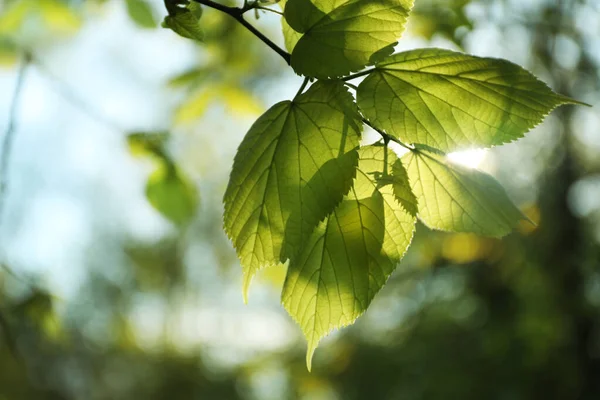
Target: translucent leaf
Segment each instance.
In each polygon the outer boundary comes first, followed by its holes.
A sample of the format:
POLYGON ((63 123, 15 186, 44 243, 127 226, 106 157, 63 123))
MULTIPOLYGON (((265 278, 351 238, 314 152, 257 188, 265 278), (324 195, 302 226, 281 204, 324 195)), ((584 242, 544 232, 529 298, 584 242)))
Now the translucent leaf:
POLYGON ((418 210, 418 201, 410 186, 407 173, 399 158, 393 163, 392 170, 392 181, 394 194, 397 200, 404 208, 407 212, 416 217, 418 210))
POLYGON ((260 101, 250 92, 239 86, 223 83, 225 84, 204 85, 201 91, 197 92, 184 102, 177 110, 175 114, 175 119, 177 123, 187 123, 194 122, 204 114, 210 105, 218 101, 223 102, 226 106, 229 112, 236 113, 242 115, 257 115, 264 111, 264 107, 260 101))
POLYGON ((198 204, 198 195, 195 187, 173 164, 163 163, 149 178, 146 187, 146 196, 153 207, 169 220, 178 225, 184 225, 192 219, 196 212, 198 204))
MULTIPOLYGON (((303 34, 293 49, 291 61, 292 66, 297 73, 308 76, 322 78, 343 76, 353 71, 357 71, 391 53, 403 31, 408 14, 413 4, 413 0, 337 0, 288 0, 284 12, 286 20, 293 30, 303 34)), ((288 32, 287 36, 291 41, 291 36, 288 32)))
POLYGON ((171 30, 183 37, 199 41, 203 41, 204 35, 199 23, 202 12, 202 8, 192 1, 187 8, 185 7, 173 6, 169 7, 169 15, 165 17, 162 26, 171 30))
POLYGON ((309 90, 292 101, 284 101, 272 107, 256 121, 242 142, 235 157, 233 168, 224 199, 225 207, 224 226, 235 247, 244 271, 244 298, 247 299, 247 291, 251 278, 261 268, 282 263, 294 255, 302 241, 335 206, 350 188, 355 171, 362 122, 352 97, 341 82, 316 82, 309 90))
POLYGON ((489 58, 482 58, 442 49, 419 49, 394 55, 377 64, 375 69, 359 86, 357 93, 359 107, 370 121, 388 133, 408 143, 421 143, 446 151, 452 151, 473 146, 491 146, 513 141, 541 122, 548 113, 558 105, 578 102, 556 94, 534 76, 522 68, 505 60, 489 58))
POLYGON ((443 156, 424 150, 410 151, 401 159, 406 168, 411 186, 418 200, 419 217, 425 225, 435 229, 457 232, 471 232, 486 236, 500 237, 510 233, 520 220, 525 218, 518 208, 513 204, 500 184, 491 176, 477 170, 466 168, 448 163, 443 156))
POLYGON ((128 134, 127 139, 127 144, 132 155, 137 156, 148 156, 150 155, 157 156, 162 159, 167 158, 165 152, 165 145, 169 137, 169 132, 136 132, 128 134))
POLYGON ((0 37, 0 67, 10 67, 15 65, 19 60, 20 54, 20 50, 15 43, 5 38, 0 37))
POLYGON ((157 26, 157 22, 154 16, 151 8, 147 1, 143 0, 126 0, 127 11, 131 19, 139 26, 143 28, 154 28, 157 26))
POLYGON ((9 34, 19 30, 26 20, 31 14, 35 13, 37 8, 35 2, 31 0, 22 0, 20 1, 15 1, 7 4, 5 3, 0 16, 0 33, 5 34, 9 34))
MULTIPOLYGON (((288 52, 292 53, 295 46, 298 41, 302 36, 302 34, 292 29, 285 18, 281 18, 282 27, 282 31, 284 36, 284 40, 285 46, 288 52)), ((282 10, 285 10, 285 5, 286 7, 287 0, 280 0, 279 4, 282 10)))
POLYGON ((44 21, 51 30, 63 33, 72 33, 78 30, 81 26, 81 18, 67 5, 64 2, 56 0, 40 0, 39 5, 44 21))
POLYGON ((192 88, 197 87, 201 83, 209 76, 210 76, 211 70, 209 67, 195 67, 182 73, 176 75, 169 79, 168 84, 171 87, 176 88, 188 86, 192 88))
MULTIPOLYGON (((359 149, 360 158, 354 186, 330 215, 321 222, 304 245, 297 258, 290 261, 282 295, 282 301, 287 311, 301 327, 308 342, 307 363, 310 370, 312 356, 321 338, 334 329, 349 325, 366 310, 374 296, 383 286, 410 244, 413 235, 416 217, 407 212, 397 203, 391 185, 379 186, 375 175, 383 168, 385 148, 370 146, 359 149)), ((396 157, 388 149, 390 167, 396 157)))
POLYGON ((37 28, 42 27, 47 28, 58 33, 63 33, 67 34, 75 32, 81 25, 81 19, 73 10, 61 1, 55 0, 21 0, 14 1, 7 5, 0 16, 0 33, 13 34, 23 29, 31 29, 30 24, 37 28), (41 18, 41 24, 38 18, 41 18))

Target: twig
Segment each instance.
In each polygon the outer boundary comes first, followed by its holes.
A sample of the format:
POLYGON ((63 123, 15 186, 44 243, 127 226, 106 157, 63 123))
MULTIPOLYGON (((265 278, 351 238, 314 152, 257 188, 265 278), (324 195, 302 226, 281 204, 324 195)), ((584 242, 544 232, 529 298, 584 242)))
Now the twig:
POLYGON ((363 118, 362 121, 365 124, 370 127, 382 136, 383 139, 386 144, 390 141, 394 142, 407 149, 413 151, 415 150, 415 148, 411 146, 404 143, 395 137, 390 135, 386 133, 382 130, 376 127, 372 124, 365 118, 363 118))
POLYGON ((243 14, 247 11, 255 8, 255 4, 246 2, 243 8, 226 6, 215 2, 211 0, 192 0, 198 3, 214 9, 218 10, 231 16, 273 50, 279 54, 284 59, 288 65, 291 65, 291 55, 279 47, 247 21, 243 18, 243 14))
POLYGON ((348 82, 344 82, 344 85, 356 91, 358 90, 358 87, 357 86, 352 84, 348 82))
POLYGON ((376 68, 372 68, 353 74, 344 77, 340 79, 344 81, 352 80, 359 77, 367 75, 371 73, 376 70, 376 68))
POLYGON ((16 130, 16 121, 18 110, 19 102, 22 90, 26 70, 31 60, 30 56, 26 53, 17 73, 17 77, 9 111, 8 124, 2 142, 2 150, 0 154, 0 227, 2 226, 8 183, 8 179, 9 173, 8 169, 16 130))
POLYGON ((267 11, 277 14, 281 16, 285 16, 284 15, 283 13, 279 11, 268 7, 257 5, 253 8, 260 10, 267 11))

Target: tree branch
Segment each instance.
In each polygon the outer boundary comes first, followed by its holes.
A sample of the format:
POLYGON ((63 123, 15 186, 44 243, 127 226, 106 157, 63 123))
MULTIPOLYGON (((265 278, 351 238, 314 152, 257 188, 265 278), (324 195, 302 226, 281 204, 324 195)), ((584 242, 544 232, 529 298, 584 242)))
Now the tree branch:
POLYGON ((249 10, 255 8, 255 3, 246 3, 243 8, 226 6, 215 2, 211 0, 191 0, 208 7, 218 10, 231 16, 278 54, 285 60, 288 65, 291 65, 291 55, 279 47, 242 17, 244 13, 249 10))

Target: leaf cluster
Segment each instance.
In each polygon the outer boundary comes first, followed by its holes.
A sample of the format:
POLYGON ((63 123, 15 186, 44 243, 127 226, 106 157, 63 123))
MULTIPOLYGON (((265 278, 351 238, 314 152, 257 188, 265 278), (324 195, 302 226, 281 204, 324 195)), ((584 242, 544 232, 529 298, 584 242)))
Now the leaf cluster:
MULTIPOLYGON (((322 337, 334 329, 353 323, 368 307, 409 248, 418 219, 429 228, 455 232, 471 232, 490 237, 504 237, 524 217, 494 177, 447 162, 446 153, 467 148, 495 146, 517 140, 536 125, 556 106, 578 102, 557 94, 529 72, 509 61, 475 56, 442 49, 418 49, 392 54, 413 6, 413 0, 282 0, 282 28, 288 53, 275 49, 305 81, 295 98, 275 104, 254 122, 238 149, 224 198, 224 227, 243 265, 245 300, 251 280, 262 268, 284 264, 289 268, 282 291, 282 304, 302 329, 308 341, 307 364, 310 369, 312 355, 322 337), (365 124, 381 135, 380 143, 360 145, 365 124), (389 147, 393 141, 408 150, 401 157, 389 147), (363 77, 357 86, 348 82, 363 77)), ((243 12, 263 5, 248 2, 240 9, 218 5, 209 0, 197 2, 225 12, 241 22, 243 12)), ((274 43, 256 35, 273 49, 274 43)), ((165 25, 182 34, 173 24, 165 25)))

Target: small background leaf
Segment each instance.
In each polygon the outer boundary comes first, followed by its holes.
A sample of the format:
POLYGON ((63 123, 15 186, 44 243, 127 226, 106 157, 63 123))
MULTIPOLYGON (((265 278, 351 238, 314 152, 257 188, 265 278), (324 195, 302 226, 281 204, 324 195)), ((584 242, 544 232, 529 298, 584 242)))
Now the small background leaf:
POLYGON ((226 83, 221 84, 208 84, 203 86, 202 89, 191 96, 176 110, 175 119, 176 123, 188 123, 193 122, 204 115, 209 106, 213 105, 218 102, 223 103, 229 112, 241 115, 257 115, 264 111, 264 107, 261 101, 249 91, 239 86, 226 83))
POLYGON ((187 178, 172 165, 162 164, 149 178, 146 187, 146 195, 150 203, 156 209, 169 220, 178 225, 185 225, 193 218, 196 212, 198 200, 196 189, 187 179, 187 178))
POLYGON ((194 216, 198 206, 199 196, 196 188, 189 179, 175 164, 166 148, 169 132, 153 132, 149 133, 137 132, 128 135, 127 140, 131 154, 140 157, 147 157, 154 161, 155 169, 148 179, 146 186, 146 195, 151 205, 165 217, 177 225, 186 225, 194 216))
POLYGON ((69 34, 73 33, 79 29, 81 25, 81 18, 69 7, 64 2, 57 0, 17 0, 9 3, 4 7, 0 16, 0 34, 14 35, 21 31, 25 31, 34 29, 45 28, 60 34, 69 34))
POLYGON ((139 26, 143 28, 155 28, 157 25, 157 21, 153 14, 152 8, 148 2, 144 0, 126 0, 127 11, 131 19, 139 26))
POLYGON ((169 15, 165 17, 162 26, 170 29, 181 36, 192 40, 201 41, 205 38, 199 22, 202 14, 202 9, 197 3, 192 2, 186 7, 173 6, 169 7, 169 15))

